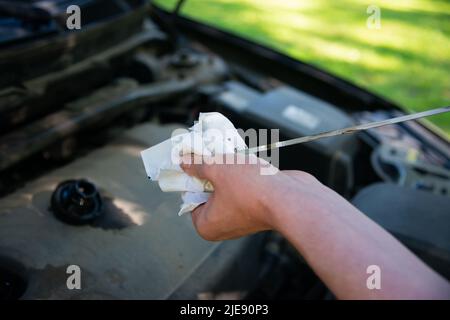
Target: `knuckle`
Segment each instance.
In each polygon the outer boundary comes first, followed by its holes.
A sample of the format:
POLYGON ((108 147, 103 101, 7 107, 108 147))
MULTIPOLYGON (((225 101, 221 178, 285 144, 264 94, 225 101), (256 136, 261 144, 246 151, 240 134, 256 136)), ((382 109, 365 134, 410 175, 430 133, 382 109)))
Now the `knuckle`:
POLYGON ((212 233, 208 230, 205 228, 199 227, 201 228, 197 228, 197 231, 201 238, 202 238, 207 241, 216 241, 219 239, 216 235, 212 233))
POLYGON ((297 178, 303 180, 301 181, 310 182, 314 182, 318 180, 312 175, 306 172, 302 171, 296 171, 292 173, 297 177, 297 178))
POLYGON ((218 241, 219 237, 216 232, 213 231, 211 227, 214 224, 210 222, 204 222, 206 221, 199 216, 201 215, 193 214, 192 213, 192 218, 194 226, 196 230, 200 237, 207 241, 218 241))
POLYGON ((305 172, 301 171, 302 176, 305 180, 313 182, 317 181, 317 180, 312 174, 305 172))

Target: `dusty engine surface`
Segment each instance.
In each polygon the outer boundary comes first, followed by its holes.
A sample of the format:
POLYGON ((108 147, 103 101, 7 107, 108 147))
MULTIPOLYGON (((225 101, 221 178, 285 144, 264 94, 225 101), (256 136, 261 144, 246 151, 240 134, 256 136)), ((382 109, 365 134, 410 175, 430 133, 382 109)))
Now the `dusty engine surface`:
MULTIPOLYGON (((177 217, 180 201, 178 194, 162 193, 156 184, 148 183, 140 157, 141 150, 166 138, 177 126, 165 126, 146 124, 127 131, 120 139, 64 167, 60 168, 29 184, 19 191, 0 200, 0 227, 1 247, 0 264, 11 260, 22 267, 8 270, 24 281, 24 291, 21 297, 27 299, 105 299, 164 299, 176 296, 182 298, 198 298, 198 294, 206 294, 225 278, 237 277, 239 272, 233 266, 245 255, 248 261, 258 255, 258 240, 251 237, 223 243, 215 243, 202 240, 194 230, 189 215, 177 217), (50 207, 52 193, 61 181, 85 178, 97 186, 104 203, 102 217, 93 224, 85 226, 74 226, 56 219, 50 207), (67 277, 66 268, 71 265, 79 266, 82 273, 82 290, 68 290, 66 283, 67 277), (208 270, 207 276, 198 277, 195 288, 178 290, 206 263, 213 263, 214 267, 208 270)), ((254 274, 252 269, 246 269, 245 286, 233 290, 244 292, 254 274)), ((11 294, 17 293, 20 288, 11 288, 11 294)))

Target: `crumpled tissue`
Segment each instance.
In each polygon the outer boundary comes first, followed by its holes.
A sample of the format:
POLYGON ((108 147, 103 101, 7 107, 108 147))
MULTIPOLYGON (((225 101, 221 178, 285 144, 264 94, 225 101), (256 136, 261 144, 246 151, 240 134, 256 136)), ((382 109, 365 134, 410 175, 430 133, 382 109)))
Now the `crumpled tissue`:
POLYGON ((229 119, 217 112, 200 113, 199 118, 189 130, 183 129, 177 130, 173 133, 171 138, 141 152, 141 156, 144 164, 147 175, 152 181, 158 181, 161 190, 165 192, 181 192, 182 202, 179 215, 190 212, 203 203, 207 201, 210 195, 208 188, 211 184, 207 181, 192 177, 186 174, 180 167, 180 161, 183 155, 188 154, 195 154, 201 156, 212 156, 216 154, 229 154, 247 148, 246 144, 229 119))

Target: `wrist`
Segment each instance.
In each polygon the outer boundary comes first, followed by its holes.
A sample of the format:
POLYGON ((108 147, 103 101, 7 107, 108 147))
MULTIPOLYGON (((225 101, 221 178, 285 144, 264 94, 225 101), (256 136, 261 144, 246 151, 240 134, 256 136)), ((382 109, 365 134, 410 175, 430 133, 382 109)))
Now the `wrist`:
POLYGON ((277 177, 276 181, 272 182, 270 188, 262 201, 264 215, 264 219, 269 228, 282 233, 283 225, 287 223, 286 215, 293 211, 293 209, 297 207, 294 202, 296 197, 297 190, 295 185, 283 177, 277 177))
POLYGON ((271 228, 283 234, 287 233, 296 225, 296 231, 306 231, 323 215, 328 215, 341 205, 340 200, 335 197, 333 192, 321 184, 316 180, 304 181, 287 176, 277 180, 272 186, 268 195, 265 200, 265 206, 267 214, 267 219, 271 228))

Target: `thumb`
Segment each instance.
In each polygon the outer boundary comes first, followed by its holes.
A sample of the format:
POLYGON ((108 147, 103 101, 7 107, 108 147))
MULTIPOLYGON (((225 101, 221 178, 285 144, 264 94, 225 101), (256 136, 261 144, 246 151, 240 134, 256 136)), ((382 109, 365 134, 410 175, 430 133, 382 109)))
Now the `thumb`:
POLYGON ((196 177, 200 179, 213 180, 214 176, 214 165, 210 164, 212 162, 207 161, 206 157, 193 154, 187 154, 182 157, 180 166, 188 175, 196 177))

